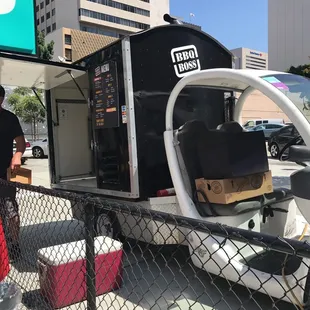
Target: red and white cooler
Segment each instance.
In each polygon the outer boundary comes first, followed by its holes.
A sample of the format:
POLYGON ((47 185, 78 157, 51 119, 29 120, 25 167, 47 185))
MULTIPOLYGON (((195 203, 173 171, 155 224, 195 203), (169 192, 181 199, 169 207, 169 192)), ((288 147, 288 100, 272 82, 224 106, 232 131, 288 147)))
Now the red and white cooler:
MULTIPOLYGON (((86 299, 86 261, 85 240, 78 241, 44 248, 38 251, 38 257, 39 277, 41 293, 49 302, 52 307, 56 309, 80 302, 86 299)), ((95 239, 95 256, 96 286, 96 292, 98 296, 114 290, 120 288, 122 281, 122 275, 123 267, 122 263, 123 253, 123 244, 108 237, 100 236, 95 239)))

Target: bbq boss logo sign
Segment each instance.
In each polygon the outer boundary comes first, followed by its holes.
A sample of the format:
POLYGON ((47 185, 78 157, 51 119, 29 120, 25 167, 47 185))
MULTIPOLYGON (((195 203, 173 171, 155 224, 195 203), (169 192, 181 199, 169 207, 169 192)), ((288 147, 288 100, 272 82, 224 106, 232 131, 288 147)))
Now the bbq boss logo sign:
POLYGON ((199 61, 197 48, 193 45, 187 45, 189 46, 184 46, 175 48, 171 50, 171 55, 174 66, 175 72, 178 77, 181 78, 193 72, 200 71, 201 69, 200 61, 199 61))
POLYGON ((0 26, 3 30, 1 34, 0 43, 0 50, 13 53, 17 53, 31 55, 36 55, 37 53, 35 6, 35 0, 0 0, 0 26))

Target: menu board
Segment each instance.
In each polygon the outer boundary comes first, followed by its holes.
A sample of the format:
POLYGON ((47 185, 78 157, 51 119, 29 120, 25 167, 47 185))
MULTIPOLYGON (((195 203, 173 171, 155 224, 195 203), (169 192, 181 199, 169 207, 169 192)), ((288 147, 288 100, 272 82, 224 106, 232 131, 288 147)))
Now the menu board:
POLYGON ((119 96, 118 91, 117 70, 116 61, 109 61, 95 68, 94 73, 93 86, 94 98, 95 128, 110 128, 119 127, 119 96))

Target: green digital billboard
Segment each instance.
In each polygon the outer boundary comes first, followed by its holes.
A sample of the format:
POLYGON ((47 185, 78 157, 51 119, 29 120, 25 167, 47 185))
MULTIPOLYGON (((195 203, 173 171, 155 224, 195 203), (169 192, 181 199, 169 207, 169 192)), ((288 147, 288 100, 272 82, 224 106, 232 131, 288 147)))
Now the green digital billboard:
POLYGON ((0 51, 30 55, 37 55, 36 23, 35 12, 35 0, 0 0, 0 26, 2 30, 0 38, 0 51))

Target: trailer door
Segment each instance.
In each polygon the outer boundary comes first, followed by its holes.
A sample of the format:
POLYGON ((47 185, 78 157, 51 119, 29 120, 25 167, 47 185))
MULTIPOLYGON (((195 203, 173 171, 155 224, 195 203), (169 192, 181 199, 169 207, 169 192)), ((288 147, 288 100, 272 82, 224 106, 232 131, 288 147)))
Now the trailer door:
POLYGON ((92 169, 91 162, 91 155, 89 143, 88 113, 88 107, 86 103, 66 103, 58 102, 57 107, 58 108, 59 122, 58 127, 61 132, 58 141, 59 170, 65 172, 65 175, 61 175, 62 178, 91 174, 92 169), (74 120, 71 120, 72 116, 74 116, 74 120))

